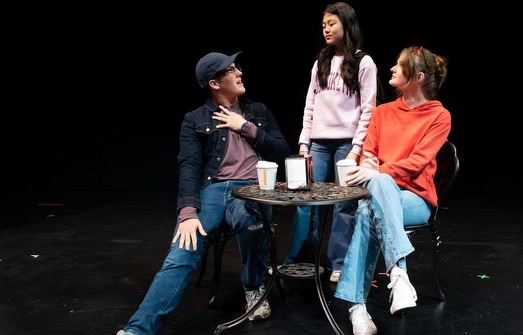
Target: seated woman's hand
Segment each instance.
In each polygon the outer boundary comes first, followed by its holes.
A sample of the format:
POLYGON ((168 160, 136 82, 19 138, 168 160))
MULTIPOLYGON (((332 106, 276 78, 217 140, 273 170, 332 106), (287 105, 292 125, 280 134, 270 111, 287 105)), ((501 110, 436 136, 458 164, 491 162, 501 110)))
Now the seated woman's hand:
POLYGON ((367 181, 371 179, 375 176, 379 174, 379 171, 373 168, 371 168, 364 166, 357 166, 348 176, 346 180, 347 185, 349 186, 353 186, 360 185, 367 181))
POLYGON ((364 157, 360 165, 363 166, 370 168, 372 168, 379 171, 379 163, 378 158, 374 156, 370 153, 368 152, 364 152, 364 157))

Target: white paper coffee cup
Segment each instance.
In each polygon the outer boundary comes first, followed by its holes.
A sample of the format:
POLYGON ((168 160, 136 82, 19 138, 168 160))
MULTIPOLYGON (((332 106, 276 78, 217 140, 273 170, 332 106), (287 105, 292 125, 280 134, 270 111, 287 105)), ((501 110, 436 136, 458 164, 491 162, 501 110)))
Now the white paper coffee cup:
POLYGON ((336 163, 338 175, 340 186, 347 186, 346 181, 348 175, 357 165, 356 161, 353 159, 344 159, 342 160, 341 160, 336 163))
POLYGON ((257 165, 258 179, 260 189, 268 190, 272 190, 275 188, 278 165, 276 163, 267 161, 258 161, 257 165))

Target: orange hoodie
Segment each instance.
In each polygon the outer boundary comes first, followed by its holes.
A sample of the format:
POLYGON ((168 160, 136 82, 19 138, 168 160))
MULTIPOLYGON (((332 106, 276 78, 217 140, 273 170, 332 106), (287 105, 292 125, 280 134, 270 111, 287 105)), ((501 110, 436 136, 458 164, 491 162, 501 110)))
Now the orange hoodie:
MULTIPOLYGON (((437 196, 433 179, 436 169, 436 155, 446 140, 451 130, 451 116, 448 110, 444 108, 440 101, 434 99, 412 109, 404 103, 402 97, 394 101, 378 106, 372 115, 367 134, 363 147, 363 152, 368 152, 377 157, 380 165, 380 172, 388 174, 393 178, 399 186, 415 193, 433 206, 437 205, 437 196)), ((366 157, 361 155, 360 161, 366 157)))

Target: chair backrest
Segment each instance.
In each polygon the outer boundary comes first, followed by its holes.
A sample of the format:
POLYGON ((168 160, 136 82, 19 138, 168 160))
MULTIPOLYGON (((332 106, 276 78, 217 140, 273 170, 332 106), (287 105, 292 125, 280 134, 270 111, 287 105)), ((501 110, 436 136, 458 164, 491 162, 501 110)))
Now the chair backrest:
POLYGON ((434 178, 434 180, 438 197, 438 205, 433 212, 431 217, 431 221, 435 220, 441 203, 454 183, 459 171, 459 160, 457 154, 457 150, 454 144, 447 140, 443 146, 440 149, 436 157, 437 165, 437 169, 434 178))

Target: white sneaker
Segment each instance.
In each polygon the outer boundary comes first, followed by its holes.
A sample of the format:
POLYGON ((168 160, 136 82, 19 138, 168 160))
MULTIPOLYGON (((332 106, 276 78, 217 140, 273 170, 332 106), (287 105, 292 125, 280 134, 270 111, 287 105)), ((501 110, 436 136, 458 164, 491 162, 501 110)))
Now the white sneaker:
POLYGON ((341 274, 341 270, 333 270, 330 277, 330 281, 334 283, 338 282, 341 274))
POLYGON ((349 317, 352 324, 353 330, 353 335, 372 335, 377 334, 377 328, 373 321, 371 317, 368 313, 366 309, 366 305, 362 303, 354 304, 349 310, 349 317))
MULTIPOLYGON (((251 321, 265 319, 269 317, 271 313, 271 309, 269 304, 267 300, 265 299, 256 311, 255 311, 249 316, 249 320, 251 321)), ((247 305, 246 309, 249 310, 252 306, 256 304, 265 292, 265 288, 263 284, 258 290, 246 291, 246 297, 247 305)))
POLYGON ((115 335, 134 335, 133 333, 127 332, 123 330, 119 330, 117 334, 115 335))
POLYGON ((392 289, 390 294, 389 301, 392 300, 390 311, 393 315, 404 310, 404 309, 411 308, 416 306, 417 294, 414 287, 412 285, 405 270, 396 266, 392 268, 390 274, 390 278, 391 282, 388 284, 387 288, 392 289))
MULTIPOLYGON (((271 275, 273 274, 273 271, 272 266, 268 266, 267 268, 268 270, 268 274, 271 275)), ((279 269, 283 266, 281 265, 279 265, 278 264, 277 269, 279 269)))

